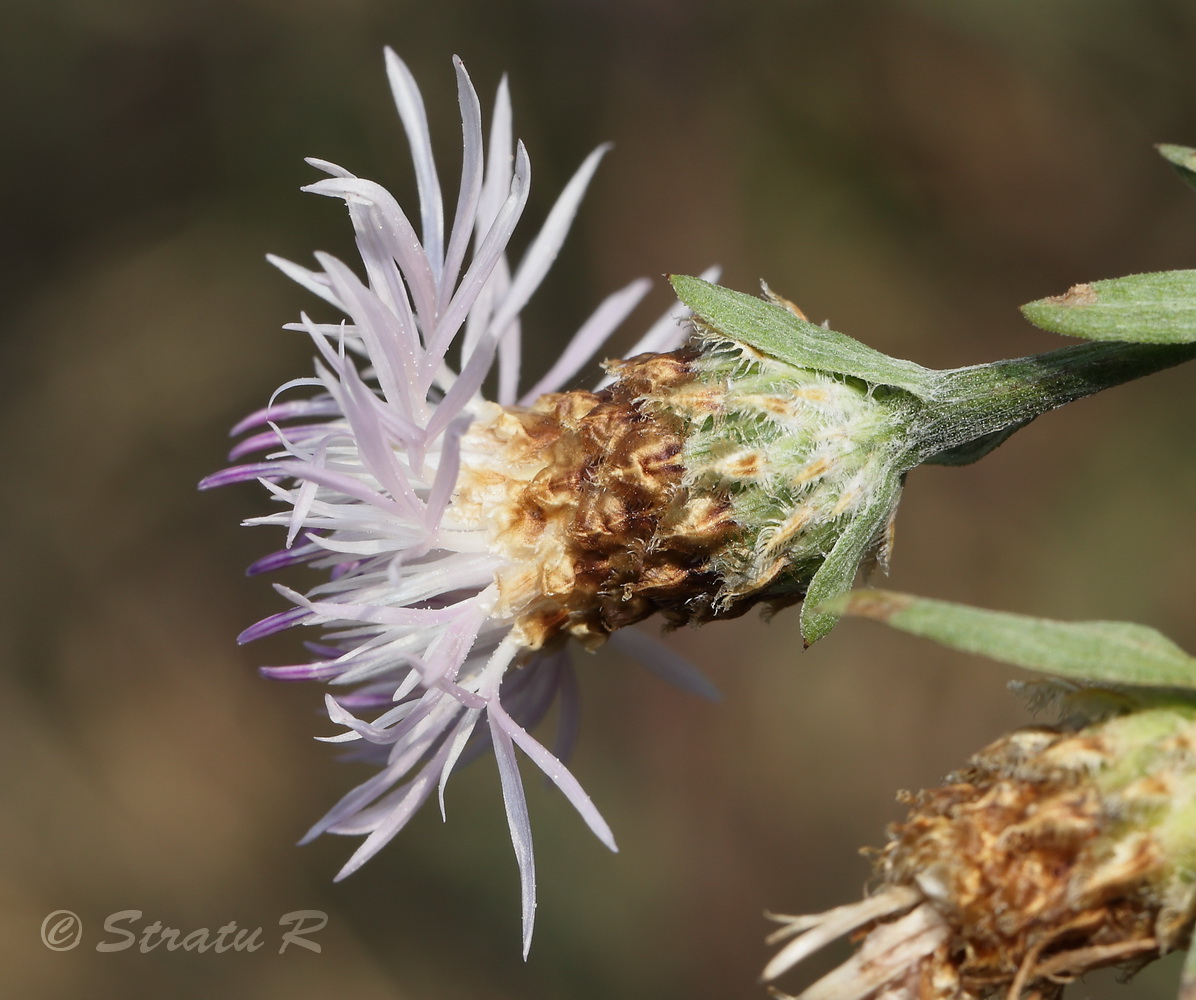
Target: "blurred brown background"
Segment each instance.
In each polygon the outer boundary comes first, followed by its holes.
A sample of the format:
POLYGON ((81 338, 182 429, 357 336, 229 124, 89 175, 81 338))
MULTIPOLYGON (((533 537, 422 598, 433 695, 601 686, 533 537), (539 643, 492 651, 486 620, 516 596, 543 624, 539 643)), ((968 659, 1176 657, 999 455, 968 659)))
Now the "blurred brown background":
MULTIPOLYGON (((869 873, 856 848, 881 842, 897 790, 931 783, 1027 714, 1003 689, 1013 672, 853 621, 804 654, 792 611, 767 625, 755 617, 671 637, 719 683, 723 704, 701 704, 608 654, 584 660, 585 727, 573 767, 615 828, 622 853, 608 856, 558 796, 529 781, 542 893, 531 961, 519 960, 517 879, 490 760, 453 779, 447 829, 429 809, 380 858, 342 885, 330 881, 352 844, 332 837, 300 850, 291 844, 357 777, 319 743, 321 690, 261 681, 254 667, 296 657, 296 635, 238 650, 232 637, 282 601, 241 568, 279 540, 235 525, 268 505, 254 486, 197 495, 195 481, 222 465, 225 429, 285 379, 310 373, 309 347, 277 328, 312 301, 263 262, 267 250, 305 261, 314 248, 353 256, 343 207, 296 190, 316 176, 301 157, 320 155, 409 194, 413 185, 381 63, 386 42, 410 62, 431 105, 443 172, 454 173, 459 136, 449 55, 459 52, 488 104, 501 71, 511 72, 517 125, 535 164, 532 216, 541 217, 573 168, 597 141, 614 140, 573 235, 528 321, 549 353, 607 291, 635 276, 724 264, 726 284, 750 291, 761 276, 816 317, 894 354, 945 367, 1052 348, 1055 341, 1022 323, 1015 306, 1080 281, 1195 263, 1196 201, 1150 148, 1157 140, 1196 144, 1196 11, 1187 0, 844 0, 829 2, 266 0, 7 0, 0 39, 2 361, 3 550, 0 995, 45 998, 517 998, 523 1000, 760 999, 765 908, 808 912, 856 898, 869 873), (179 928, 263 925, 276 944, 278 916, 300 907, 328 911, 322 954, 95 953, 105 915, 129 908, 179 928), (62 907, 83 918, 83 946, 53 954, 38 941, 42 916, 62 907)), ((1192 370, 1177 370, 1046 417, 974 468, 917 470, 908 480, 890 586, 1046 616, 1138 619, 1196 650, 1192 370)), ((1171 961, 1120 993, 1110 981, 1078 985, 1071 997, 1168 997, 1178 972, 1171 961)), ((668 303, 663 286, 627 334, 668 303)))

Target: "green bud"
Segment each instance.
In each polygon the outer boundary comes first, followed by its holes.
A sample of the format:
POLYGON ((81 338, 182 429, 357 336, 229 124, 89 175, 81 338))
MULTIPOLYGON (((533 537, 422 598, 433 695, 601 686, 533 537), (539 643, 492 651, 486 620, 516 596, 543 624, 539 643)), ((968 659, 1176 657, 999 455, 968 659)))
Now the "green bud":
POLYGON ((940 372, 882 354, 840 333, 812 324, 794 306, 770 294, 768 301, 725 289, 692 277, 670 278, 680 299, 693 311, 699 346, 692 367, 698 385, 673 398, 658 392, 646 397, 655 412, 672 414, 682 441, 685 484, 693 492, 723 496, 738 531, 711 556, 707 567, 720 581, 713 607, 737 614, 755 600, 777 605, 803 599, 802 629, 807 645, 828 633, 840 613, 829 599, 849 591, 862 564, 872 557, 885 562, 888 535, 906 473, 922 463, 961 465, 977 460, 1041 414, 1094 392, 1196 358, 1196 320, 1187 335, 1187 278, 1158 279, 1151 299, 1135 306, 1118 297, 1117 330, 1137 329, 1139 343, 1089 343, 1024 358, 940 372))

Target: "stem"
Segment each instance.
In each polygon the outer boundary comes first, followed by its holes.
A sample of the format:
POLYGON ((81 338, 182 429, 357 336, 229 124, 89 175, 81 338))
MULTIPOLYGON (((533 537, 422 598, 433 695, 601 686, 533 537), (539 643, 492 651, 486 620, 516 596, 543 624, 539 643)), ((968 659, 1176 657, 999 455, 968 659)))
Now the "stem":
POLYGON ((936 389, 917 420, 912 458, 919 462, 957 465, 975 461, 1004 441, 1010 434, 1045 412, 1097 392, 1196 358, 1196 344, 1157 345, 1117 342, 1099 342, 1073 346, 1038 355, 942 372, 936 389))

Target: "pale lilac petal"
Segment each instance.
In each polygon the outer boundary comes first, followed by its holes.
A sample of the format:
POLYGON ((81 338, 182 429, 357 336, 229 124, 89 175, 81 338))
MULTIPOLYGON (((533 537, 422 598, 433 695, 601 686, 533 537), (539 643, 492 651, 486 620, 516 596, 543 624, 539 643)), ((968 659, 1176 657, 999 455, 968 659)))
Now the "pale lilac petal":
POLYGON ((530 949, 536 903, 534 858, 530 825, 525 796, 512 743, 512 738, 496 716, 492 705, 489 715, 489 729, 500 776, 507 820, 520 874, 523 935, 523 953, 525 960, 530 949))
POLYGON ((579 329, 557 361, 549 370, 519 401, 520 405, 529 405, 542 394, 558 391, 597 353, 612 333, 639 303, 651 287, 651 281, 640 278, 608 297, 579 329))
POLYGON ((429 437, 437 436, 461 415, 465 408, 479 391, 491 367, 496 346, 493 339, 488 339, 477 347, 466 365, 432 417, 428 425, 429 437))
POLYGON ((476 222, 483 181, 483 149, 481 111, 477 94, 460 59, 454 56, 454 66, 457 74, 459 103, 461 111, 463 139, 462 174, 457 206, 440 282, 440 292, 437 303, 438 314, 447 307, 450 295, 460 273, 460 269, 476 222))
MULTIPOLYGON (((461 357, 466 359, 470 357, 481 339, 489 334, 491 319, 495 303, 504 297, 510 281, 509 268, 505 257, 500 256, 489 277, 481 289, 466 319, 463 335, 458 338, 461 344, 461 357)), ((451 384, 445 386, 445 390, 451 388, 451 384)))
POLYGON ((525 207, 530 186, 530 163, 522 143, 517 148, 515 172, 510 191, 476 252, 449 305, 438 319, 436 328, 427 342, 428 368, 425 372, 424 382, 429 385, 431 378, 495 266, 502 258, 511 235, 525 207))
MULTIPOLYGON (((665 313, 627 353, 626 357, 630 358, 645 353, 664 353, 674 351, 683 345, 689 338, 691 330, 687 320, 691 313, 683 303, 677 301, 665 313)), ((717 280, 721 269, 716 266, 703 271, 700 277, 704 280, 712 282, 717 280)), ((613 376, 607 375, 599 381, 597 388, 605 387, 613 381, 613 376)))
POLYGON ((365 810, 354 821, 344 821, 331 829, 334 833, 357 834, 369 831, 369 835, 335 877, 335 881, 341 881, 359 868, 400 832, 426 800, 435 786, 435 774, 440 758, 439 754, 410 783, 396 790, 371 809, 365 810))
POLYGON ((426 526, 430 531, 439 524, 456 485, 460 463, 460 440, 468 425, 468 421, 458 419, 447 429, 442 443, 438 469, 426 502, 426 526))
POLYGON ((481 714, 481 709, 469 709, 462 717, 449 741, 447 755, 441 770, 437 788, 438 800, 442 821, 446 821, 445 790, 449 777, 473 733, 481 714))
POLYGON ((344 386, 346 390, 346 416, 354 432, 354 439, 365 466, 382 487, 413 516, 419 517, 422 506, 375 412, 378 400, 352 368, 345 371, 344 386))
POLYGON ((389 607, 322 601, 312 601, 295 591, 280 585, 275 585, 279 592, 310 612, 333 620, 349 620, 404 627, 424 627, 448 624, 461 616, 462 610, 456 604, 442 609, 389 607))
POLYGON ((499 84, 492 116, 486 172, 478 213, 478 230, 475 237, 480 244, 483 234, 493 223, 510 186, 514 160, 513 141, 513 120, 508 80, 504 74, 499 84))
POLYGON ((722 697, 716 686, 690 662, 660 641, 632 626, 611 634, 610 641, 613 646, 635 658, 650 672, 681 689, 713 702, 721 701, 722 697))
POLYGON ((572 755, 580 729, 580 692, 574 668, 566 654, 559 654, 563 662, 559 669, 557 728, 553 747, 554 757, 563 762, 568 761, 572 755))
POLYGON ((344 178, 350 178, 354 176, 351 172, 340 166, 329 161, 314 157, 305 157, 305 162, 311 166, 324 172, 333 177, 344 178))
POLYGON ((492 331, 498 342, 498 384, 496 401, 503 406, 512 406, 516 402, 521 371, 522 345, 521 329, 518 317, 509 322, 504 329, 492 331))
MULTIPOLYGON (((291 548, 299 533, 302 529, 312 505, 316 499, 317 483, 311 480, 306 480, 300 486, 294 497, 285 544, 286 548, 291 548)), ((315 465, 323 465, 324 450, 322 446, 315 452, 315 465)))
POLYGON ((398 334, 396 345, 410 360, 414 360, 418 339, 418 325, 401 271, 397 265, 394 252, 387 240, 385 228, 377 222, 377 209, 351 200, 348 207, 360 255, 365 266, 368 285, 384 304, 395 322, 387 323, 388 332, 398 334))
POLYGON ((235 425, 230 432, 230 436, 236 436, 251 428, 264 425, 270 422, 279 422, 300 417, 335 417, 341 412, 333 400, 317 398, 315 399, 294 401, 267 406, 254 412, 235 425))
POLYGON ((414 164, 421 209, 423 244, 434 273, 439 280, 440 263, 443 259, 443 205, 439 181, 435 165, 424 103, 417 84, 406 65, 388 46, 385 50, 385 62, 395 104, 408 138, 414 164))
POLYGON ((313 271, 277 256, 268 253, 267 260, 289 278, 337 308, 343 310, 343 305, 332 290, 328 279, 325 274, 313 271))
POLYGON ((598 839, 612 851, 618 850, 609 826, 575 778, 563 764, 516 723, 495 701, 488 709, 492 730, 497 726, 516 743, 565 795, 598 839))
POLYGON ((389 253, 394 257, 410 287, 417 312, 422 322, 430 322, 436 314, 436 280, 431 261, 402 210, 387 190, 376 183, 358 178, 342 179, 335 178, 315 182, 301 190, 330 197, 337 197, 349 202, 357 200, 370 209, 389 253))
POLYGON ((583 162, 560 195, 543 226, 531 245, 513 276, 511 287, 506 298, 499 307, 492 323, 494 329, 500 332, 516 317, 538 287, 557 256, 587 187, 601 159, 611 146, 607 144, 596 148, 583 162))
POLYGON ((300 840, 300 844, 308 843, 340 822, 360 812, 386 792, 394 784, 395 780, 388 767, 360 784, 340 799, 300 840))
MULTIPOLYGON (((386 744, 394 743, 409 733, 431 713, 437 704, 430 699, 418 704, 409 702, 393 707, 371 723, 359 719, 346 709, 330 695, 325 694, 325 704, 329 719, 335 724, 348 728, 357 736, 375 743, 386 744), (402 723, 409 723, 404 731, 400 727, 402 723)), ((327 741, 331 738, 321 738, 327 741)))
POLYGON ((291 681, 328 680, 340 674, 340 668, 330 664, 322 664, 314 663, 310 664, 260 667, 259 671, 263 676, 277 680, 291 681))

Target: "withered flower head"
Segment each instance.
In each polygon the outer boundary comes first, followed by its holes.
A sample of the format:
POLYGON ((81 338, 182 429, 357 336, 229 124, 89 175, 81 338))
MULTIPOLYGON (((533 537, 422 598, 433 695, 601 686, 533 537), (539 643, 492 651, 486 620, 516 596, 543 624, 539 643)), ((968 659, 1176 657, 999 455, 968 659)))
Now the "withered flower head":
MULTIPOLYGON (((764 978, 774 979, 832 940, 852 933, 858 949, 850 960, 798 995, 803 1000, 1046 1000, 1059 997, 1065 985, 1090 970, 1112 965, 1128 972, 1189 943, 1196 909, 1196 660, 1154 629, 1132 623, 1052 621, 883 591, 858 591, 836 601, 836 611, 875 619, 950 646, 1053 676, 1026 686, 1040 709, 1055 707, 1063 719, 1057 727, 1021 729, 996 741, 936 788, 905 797, 912 807, 907 819, 890 827, 888 844, 874 855, 878 887, 862 901, 814 916, 777 918, 785 925, 771 940, 787 942, 768 965, 764 978)), ((1196 968, 1190 952, 1182 998, 1196 997, 1196 968)))
POLYGON ((803 1000, 968 1000, 1060 997, 1064 986, 1087 971, 1112 965, 1130 971, 1187 943, 1191 932, 1196 885, 1196 711, 1192 707, 1145 708, 1072 730, 1024 729, 999 739, 938 787, 909 797, 911 814, 889 830, 889 842, 875 857, 881 886, 864 901, 811 917, 777 917, 785 926, 770 940, 789 940, 763 974, 772 980, 833 939, 855 931, 858 949, 852 959, 797 995, 803 1000))

